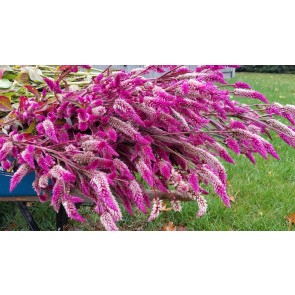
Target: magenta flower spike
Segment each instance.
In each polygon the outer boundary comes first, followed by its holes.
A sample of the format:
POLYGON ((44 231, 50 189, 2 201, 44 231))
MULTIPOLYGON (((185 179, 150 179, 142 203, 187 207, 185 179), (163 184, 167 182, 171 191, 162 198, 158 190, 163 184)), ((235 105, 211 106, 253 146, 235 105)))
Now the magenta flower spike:
POLYGON ((207 186, 212 186, 215 193, 226 206, 231 207, 226 189, 227 177, 223 162, 235 163, 232 154, 244 155, 254 164, 258 156, 267 159, 270 155, 279 160, 279 156, 268 139, 273 131, 291 147, 295 147, 295 105, 270 104, 265 96, 243 82, 228 84, 220 71, 228 66, 199 66, 194 70, 184 66, 146 66, 128 72, 107 70, 95 75, 88 66, 62 66, 58 67, 55 78, 44 77, 43 87, 19 98, 19 104, 12 110, 9 118, 1 120, 3 127, 0 133, 0 162, 3 169, 16 171, 13 175, 10 186, 11 191, 21 182, 24 176, 31 172, 35 172, 35 180, 32 184, 41 202, 49 201, 56 212, 62 205, 71 219, 84 223, 85 219, 77 209, 76 204, 86 199, 94 203, 94 210, 100 217, 101 222, 107 230, 118 230, 123 210, 133 215, 135 208, 148 215, 147 220, 152 221, 160 215, 167 202, 173 210, 181 213, 182 201, 191 201, 197 204, 197 219, 205 214, 208 206, 206 200, 207 186), (80 78, 70 86, 71 80, 67 78, 72 72, 75 78, 80 72, 91 72, 91 78, 84 82, 80 78), (279 121, 279 116, 290 121, 290 127, 279 121), (249 105, 240 102, 240 98, 249 98, 249 105))

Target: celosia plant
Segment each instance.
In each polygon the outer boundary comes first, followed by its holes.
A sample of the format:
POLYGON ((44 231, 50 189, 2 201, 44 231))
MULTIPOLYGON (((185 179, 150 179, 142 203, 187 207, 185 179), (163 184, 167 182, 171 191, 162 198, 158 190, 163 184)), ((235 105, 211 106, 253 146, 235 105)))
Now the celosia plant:
POLYGON ((240 82, 230 85, 226 83, 220 70, 227 66, 200 66, 193 71, 183 66, 147 66, 127 73, 123 71, 113 72, 106 71, 96 76, 82 89, 74 91, 60 86, 70 72, 69 67, 56 79, 45 78, 47 88, 40 97, 20 97, 19 106, 1 123, 0 152, 1 167, 8 170, 14 165, 17 169, 11 181, 10 190, 14 189, 25 175, 33 171, 35 175, 33 186, 42 203, 49 200, 56 211, 63 205, 69 217, 82 222, 85 221, 76 208, 76 203, 82 202, 85 197, 94 203, 94 209, 100 216, 100 220, 107 230, 117 230, 117 223, 122 217, 119 202, 132 215, 134 207, 149 215, 148 221, 155 219, 159 214, 163 205, 162 197, 168 199, 174 211, 181 211, 181 202, 190 200, 197 203, 198 209, 195 216, 200 217, 206 213, 207 205, 204 195, 208 194, 206 186, 211 185, 224 204, 230 208, 230 203, 226 188, 227 175, 220 159, 235 164, 227 149, 237 154, 243 154, 254 164, 256 153, 267 159, 269 155, 279 160, 274 148, 265 138, 271 138, 270 131, 274 131, 289 145, 295 148, 295 128, 284 124, 275 119, 274 115, 284 117, 295 125, 295 106, 290 105, 270 104, 264 95, 255 91, 247 83, 240 82), (145 78, 144 75, 154 71, 161 74, 156 78, 145 78), (240 103, 236 97, 249 97, 249 105, 240 103))

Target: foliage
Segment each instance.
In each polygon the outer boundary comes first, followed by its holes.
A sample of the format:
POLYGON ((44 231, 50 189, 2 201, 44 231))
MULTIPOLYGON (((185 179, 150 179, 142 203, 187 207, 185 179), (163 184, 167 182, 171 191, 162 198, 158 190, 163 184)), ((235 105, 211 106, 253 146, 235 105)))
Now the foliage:
POLYGON ((123 71, 113 73, 105 72, 93 78, 91 83, 76 92, 59 86, 66 76, 62 74, 55 80, 45 79, 48 90, 41 98, 20 96, 19 106, 5 117, 2 128, 0 157, 2 168, 9 169, 17 163, 17 170, 11 182, 11 191, 21 181, 22 177, 31 171, 36 172, 36 179, 33 185, 42 201, 50 200, 56 212, 62 203, 71 219, 85 221, 76 208, 75 203, 81 202, 81 194, 95 202, 94 210, 100 215, 100 219, 105 228, 111 230, 117 229, 116 222, 123 218, 117 200, 122 202, 126 210, 131 214, 133 205, 145 213, 150 204, 148 195, 137 175, 141 175, 143 180, 154 192, 153 204, 149 220, 156 218, 165 208, 158 192, 163 192, 170 197, 171 207, 176 211, 181 211, 181 204, 176 196, 183 195, 189 200, 197 202, 199 207, 197 218, 206 213, 207 205, 204 195, 208 193, 204 186, 210 184, 226 205, 230 207, 230 201, 226 191, 226 171, 217 156, 230 163, 235 162, 226 150, 230 149, 237 154, 243 154, 255 163, 255 153, 267 159, 269 155, 279 158, 272 145, 260 135, 264 134, 270 136, 270 129, 274 131, 291 146, 295 147, 295 133, 293 129, 274 119, 274 115, 285 117, 294 125, 295 107, 290 105, 270 104, 263 95, 251 89, 249 85, 239 82, 227 86, 220 71, 221 66, 199 66, 195 72, 180 66, 149 66, 127 73, 123 71), (234 100, 232 96, 258 99, 264 103, 246 105, 234 100), (147 79, 142 76, 151 71, 165 72, 158 79, 147 79), (30 132, 25 132, 32 124, 37 126, 30 132), (11 157, 17 160, 12 162, 11 157))
POLYGON ((237 71, 246 72, 268 73, 295 73, 295 66, 293 65, 244 65, 237 69, 237 71))
MULTIPOLYGON (((71 66, 50 66, 47 65, 43 66, 0 66, 0 118, 5 117, 7 112, 12 109, 7 109, 7 106, 11 107, 12 104, 16 108, 18 107, 20 96, 31 97, 36 97, 37 100, 43 95, 42 92, 47 85, 44 79, 56 79, 61 78, 61 87, 62 87, 68 90, 76 90, 90 82, 92 77, 97 75, 100 71, 97 70, 88 66, 81 66, 82 70, 78 68, 78 66, 73 67, 71 66)), ((54 93, 48 93, 46 97, 49 99, 54 96, 54 93)))

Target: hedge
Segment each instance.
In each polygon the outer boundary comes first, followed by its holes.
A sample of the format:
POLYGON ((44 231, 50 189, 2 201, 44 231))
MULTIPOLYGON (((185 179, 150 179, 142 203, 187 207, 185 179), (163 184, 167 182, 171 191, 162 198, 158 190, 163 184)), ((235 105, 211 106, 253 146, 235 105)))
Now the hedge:
POLYGON ((242 65, 241 67, 237 69, 237 71, 244 72, 248 72, 267 73, 295 73, 295 65, 242 65))

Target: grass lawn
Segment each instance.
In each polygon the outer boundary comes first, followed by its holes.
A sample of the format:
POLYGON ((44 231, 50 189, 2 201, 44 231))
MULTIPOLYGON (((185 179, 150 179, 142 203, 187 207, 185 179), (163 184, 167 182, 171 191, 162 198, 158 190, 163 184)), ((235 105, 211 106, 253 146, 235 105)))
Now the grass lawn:
MULTIPOLYGON (((224 164, 228 173, 228 191, 235 199, 231 209, 226 208, 218 197, 212 194, 207 197, 208 203, 208 209, 207 214, 199 219, 195 218, 197 204, 190 203, 184 204, 182 212, 163 212, 159 218, 152 222, 146 223, 148 217, 138 212, 133 217, 126 214, 120 224, 122 230, 160 230, 166 224, 171 221, 177 226, 181 225, 189 230, 288 230, 288 225, 285 217, 291 213, 295 212, 295 151, 281 140, 274 136, 273 144, 281 158, 280 162, 272 158, 267 161, 257 155, 257 164, 253 165, 249 160, 242 156, 233 155, 237 165, 224 164)), ((263 93, 272 102, 276 101, 282 104, 295 104, 295 75, 273 74, 237 73, 233 81, 243 81, 250 84, 254 89, 263 93)), ((13 203, 0 203, 0 230, 26 230, 27 228, 20 214, 13 203)), ((37 222, 43 230, 54 230, 54 211, 46 204, 36 203, 31 207, 37 222)), ((82 206, 81 211, 88 217, 88 223, 80 224, 70 221, 68 230, 102 230, 98 216, 90 212, 89 208, 82 206)))

